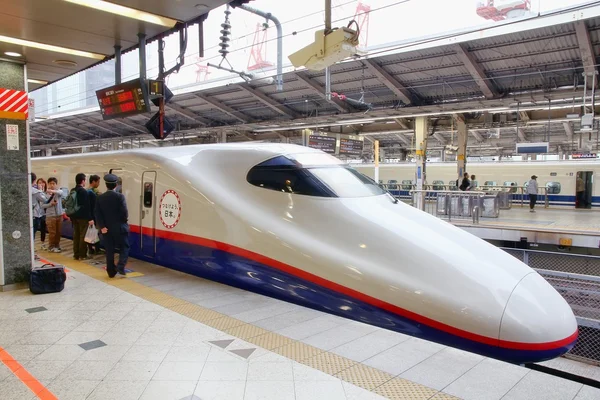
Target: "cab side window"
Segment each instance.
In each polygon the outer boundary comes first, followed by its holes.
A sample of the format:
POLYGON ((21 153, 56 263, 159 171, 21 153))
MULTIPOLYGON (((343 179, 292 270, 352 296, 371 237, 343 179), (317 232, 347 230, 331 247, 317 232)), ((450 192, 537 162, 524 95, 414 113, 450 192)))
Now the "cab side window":
POLYGON ((402 190, 411 190, 412 188, 412 181, 410 180, 403 180, 402 183, 402 190))
POLYGON ((144 185, 144 190, 143 201, 144 207, 148 208, 152 208, 153 198, 153 183, 149 182, 145 182, 144 185))

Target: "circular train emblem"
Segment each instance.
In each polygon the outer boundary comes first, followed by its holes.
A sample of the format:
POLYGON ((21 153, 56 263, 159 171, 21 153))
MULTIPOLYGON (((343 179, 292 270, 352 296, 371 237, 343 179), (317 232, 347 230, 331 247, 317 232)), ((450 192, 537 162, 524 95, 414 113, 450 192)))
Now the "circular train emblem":
POLYGON ((179 222, 181 215, 181 201, 179 195, 173 190, 168 190, 163 193, 160 202, 160 206, 159 213, 161 222, 167 229, 171 229, 175 227, 179 222))

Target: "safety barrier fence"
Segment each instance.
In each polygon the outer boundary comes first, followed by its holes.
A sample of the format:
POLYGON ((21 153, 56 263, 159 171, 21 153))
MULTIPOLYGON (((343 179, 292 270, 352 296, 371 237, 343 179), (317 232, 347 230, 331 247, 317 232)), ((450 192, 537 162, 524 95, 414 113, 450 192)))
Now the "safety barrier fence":
MULTIPOLYGON (((478 186, 475 191, 459 191, 456 186, 436 184, 434 185, 424 185, 422 190, 433 193, 427 196, 432 197, 434 193, 438 192, 465 193, 482 193, 487 196, 498 196, 499 206, 500 209, 509 209, 513 207, 529 207, 530 196, 527 193, 527 189, 523 187, 511 186, 478 186)), ((413 198, 412 193, 416 190, 416 185, 398 184, 381 184, 382 187, 399 199, 406 202, 412 202, 413 198)), ((550 203, 550 196, 547 187, 538 188, 536 205, 543 205, 543 207, 548 208, 550 203)))
POLYGON ((574 311, 579 325, 579 338, 576 345, 565 357, 593 364, 600 365, 600 257, 592 256, 519 249, 510 249, 504 248, 505 251, 522 261, 537 271, 564 297, 574 311))
POLYGON ((484 192, 468 191, 425 190, 410 190, 410 204, 413 206, 438 217, 449 221, 462 220, 469 220, 478 225, 480 217, 497 218, 499 215, 499 196, 496 194, 489 195, 484 192))

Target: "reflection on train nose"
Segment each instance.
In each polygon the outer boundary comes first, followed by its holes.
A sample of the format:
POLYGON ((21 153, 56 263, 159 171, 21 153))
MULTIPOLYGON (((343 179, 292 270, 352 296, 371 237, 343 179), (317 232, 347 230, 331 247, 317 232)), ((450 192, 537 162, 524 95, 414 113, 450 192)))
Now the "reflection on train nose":
POLYGON ((499 340, 503 342, 517 342, 538 345, 538 348, 557 349, 562 346, 573 345, 565 339, 570 338, 574 339, 573 335, 577 332, 577 323, 572 310, 562 296, 539 274, 532 272, 523 278, 514 290, 509 299, 502 319, 499 340), (549 345, 539 346, 544 343, 549 345), (555 343, 554 347, 549 343, 555 343))

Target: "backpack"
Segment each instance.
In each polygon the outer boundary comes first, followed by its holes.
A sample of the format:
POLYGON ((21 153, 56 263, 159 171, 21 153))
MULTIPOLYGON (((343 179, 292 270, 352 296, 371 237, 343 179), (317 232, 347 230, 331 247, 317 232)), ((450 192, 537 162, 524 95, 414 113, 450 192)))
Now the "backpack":
POLYGON ((77 193, 76 189, 71 189, 69 195, 66 199, 64 205, 64 207, 66 215, 70 217, 77 213, 81 207, 80 206, 77 201, 77 193))

